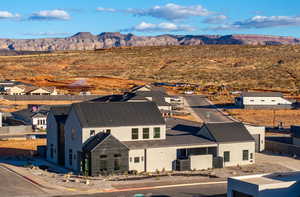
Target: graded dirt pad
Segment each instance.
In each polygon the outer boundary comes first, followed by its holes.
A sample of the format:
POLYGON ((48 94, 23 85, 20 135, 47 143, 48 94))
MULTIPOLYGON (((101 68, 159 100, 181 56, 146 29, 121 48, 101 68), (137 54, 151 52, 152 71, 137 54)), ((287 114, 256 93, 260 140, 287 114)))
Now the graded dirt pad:
POLYGON ((0 141, 0 157, 7 156, 32 156, 35 152, 37 150, 37 146, 47 145, 46 144, 46 139, 36 139, 34 140, 14 140, 4 141, 0 141))
POLYGON ((120 89, 125 88, 133 83, 146 82, 187 82, 197 84, 201 86, 209 84, 217 86, 223 85, 239 89, 250 88, 270 89, 284 91, 297 91, 300 77, 300 46, 285 45, 275 46, 250 46, 218 45, 202 45, 198 46, 177 46, 155 47, 138 47, 116 48, 108 50, 55 52, 48 54, 16 56, 0 56, 0 75, 4 78, 20 80, 26 81, 38 84, 45 79, 44 85, 57 85, 62 87, 69 86, 78 78, 82 78, 87 79, 87 85, 92 87, 101 92, 116 92, 120 89))
POLYGON ((269 127, 277 126, 282 122, 284 127, 289 127, 292 125, 299 125, 300 123, 300 111, 298 110, 261 110, 239 109, 228 109, 225 111, 229 112, 230 115, 239 120, 245 122, 263 126, 271 126, 269 127))

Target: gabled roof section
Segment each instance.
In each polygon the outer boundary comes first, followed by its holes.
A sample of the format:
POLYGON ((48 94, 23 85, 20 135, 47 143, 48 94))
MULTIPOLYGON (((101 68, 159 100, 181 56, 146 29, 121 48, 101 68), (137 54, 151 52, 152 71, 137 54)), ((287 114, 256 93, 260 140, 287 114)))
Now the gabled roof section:
POLYGON ((96 127, 106 127, 129 126, 154 125, 164 125, 165 122, 160 112, 155 103, 151 102, 110 102, 106 103, 98 102, 84 102, 72 104, 72 108, 74 109, 77 116, 83 128, 96 127))
POLYGON ((207 128, 207 129, 216 142, 237 142, 250 141, 254 141, 253 137, 250 134, 243 124, 239 122, 229 122, 227 123, 207 123, 203 126, 207 128))
POLYGON ((280 92, 243 92, 241 96, 246 97, 283 97, 283 94, 280 92))
POLYGON ((84 145, 83 148, 83 152, 89 152, 93 151, 96 147, 102 143, 107 139, 109 138, 113 138, 114 140, 118 142, 122 145, 127 148, 127 146, 126 146, 121 142, 113 136, 111 134, 105 133, 98 133, 98 134, 89 139, 84 145))
POLYGON ((50 109, 50 110, 57 122, 60 122, 65 123, 66 120, 68 116, 70 108, 71 108, 71 105, 59 105, 55 106, 52 106, 50 109))

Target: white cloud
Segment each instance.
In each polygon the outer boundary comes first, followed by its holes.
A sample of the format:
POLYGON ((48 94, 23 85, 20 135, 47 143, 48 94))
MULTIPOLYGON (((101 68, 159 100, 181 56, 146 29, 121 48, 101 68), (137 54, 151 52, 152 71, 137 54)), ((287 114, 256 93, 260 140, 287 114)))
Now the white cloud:
POLYGON ((71 18, 69 14, 66 11, 62 10, 57 9, 53 10, 43 10, 32 14, 29 18, 31 20, 69 20, 71 18))
POLYGON ((181 32, 179 31, 188 32, 195 31, 195 28, 187 25, 179 25, 172 23, 162 23, 156 24, 144 22, 141 22, 141 23, 131 28, 122 30, 120 31, 124 31, 129 32, 129 31, 148 32, 181 32))
POLYGON ((14 14, 10 12, 6 11, 0 11, 0 19, 9 19, 18 18, 21 16, 18 14, 14 14))
POLYGON ((96 10, 100 12, 116 12, 119 11, 113 8, 108 8, 98 7, 96 10))
POLYGON ((225 22, 228 18, 227 16, 223 15, 214 15, 216 16, 212 16, 207 18, 203 20, 203 23, 212 24, 221 24, 225 22))
POLYGON ((243 29, 252 29, 269 28, 274 27, 293 26, 300 26, 300 16, 260 16, 258 15, 246 20, 241 21, 237 21, 233 23, 219 26, 210 28, 210 29, 217 30, 224 30, 243 29))
POLYGON ((209 11, 202 6, 201 5, 185 6, 178 5, 176 4, 170 3, 163 6, 155 6, 149 9, 128 9, 127 12, 133 14, 137 16, 150 16, 156 18, 160 18, 172 21, 177 20, 185 19, 192 16, 207 16, 213 13, 209 11))

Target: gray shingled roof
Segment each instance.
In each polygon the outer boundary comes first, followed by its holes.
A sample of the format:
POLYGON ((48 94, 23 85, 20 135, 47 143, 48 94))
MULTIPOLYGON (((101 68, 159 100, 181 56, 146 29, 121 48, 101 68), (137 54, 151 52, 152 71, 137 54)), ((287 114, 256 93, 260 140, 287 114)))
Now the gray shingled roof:
POLYGON ((251 136, 249 132, 242 123, 238 122, 229 122, 227 123, 207 123, 204 125, 208 130, 213 138, 214 141, 219 142, 237 142, 250 141, 254 141, 253 137, 251 136))
POLYGON ((91 102, 83 102, 79 103, 72 104, 72 107, 75 111, 78 117, 82 127, 86 128, 93 127, 104 127, 127 126, 150 125, 161 125, 166 124, 160 112, 155 103, 151 102, 110 102, 106 103, 98 102, 95 103, 91 102))
POLYGON ((213 141, 197 136, 197 134, 201 127, 201 123, 190 121, 179 119, 172 118, 167 120, 166 140, 160 140, 138 141, 129 141, 121 142, 124 144, 130 149, 156 148, 161 147, 165 147, 186 146, 200 146, 204 145, 211 146, 217 146, 217 144, 213 141))
POLYGON ((283 97, 283 94, 280 92, 243 92, 242 95, 244 97, 283 97))
POLYGON ((168 96, 166 93, 159 91, 136 91, 138 92, 128 94, 127 97, 128 97, 127 100, 147 100, 146 97, 151 97, 153 102, 154 102, 159 106, 170 106, 170 104, 165 101, 165 97, 169 97, 168 96))
POLYGON ((54 116, 57 122, 60 122, 65 123, 66 120, 68 116, 71 105, 58 105, 56 106, 52 106, 50 109, 50 110, 54 116))

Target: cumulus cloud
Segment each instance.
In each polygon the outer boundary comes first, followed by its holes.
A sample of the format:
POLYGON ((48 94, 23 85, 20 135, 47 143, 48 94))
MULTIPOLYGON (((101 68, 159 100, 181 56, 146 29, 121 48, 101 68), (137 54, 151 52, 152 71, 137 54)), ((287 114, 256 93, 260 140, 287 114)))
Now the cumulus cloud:
POLYGON ((100 7, 96 8, 97 11, 102 12, 116 12, 119 10, 112 8, 107 8, 100 7))
POLYGON ((57 9, 53 10, 43 10, 32 14, 29 18, 31 20, 69 20, 71 18, 69 14, 66 11, 62 10, 57 9))
POLYGON ((233 23, 219 26, 210 28, 216 30, 224 30, 243 29, 257 29, 274 27, 291 26, 300 26, 300 16, 259 16, 259 15, 243 21, 237 21, 233 23))
POLYGON ((212 24, 221 24, 225 22, 228 18, 227 16, 223 15, 214 15, 216 16, 212 16, 207 18, 203 20, 203 23, 212 24))
POLYGON ((195 31, 195 28, 187 25, 179 25, 172 23, 162 23, 156 24, 144 22, 141 22, 141 23, 131 28, 122 30, 120 31, 130 32, 128 31, 146 32, 179 32, 183 31, 184 32, 189 31, 187 32, 195 31))
POLYGON ((10 12, 6 11, 0 11, 0 19, 11 19, 18 18, 21 16, 18 14, 14 14, 10 12))
POLYGON ((208 16, 214 13, 209 11, 201 5, 183 6, 171 3, 165 5, 161 6, 155 6, 151 8, 145 9, 137 9, 131 8, 124 10, 119 10, 112 8, 103 8, 101 7, 97 8, 97 11, 104 12, 120 12, 132 14, 136 16, 148 16, 167 20, 172 21, 180 20, 188 18, 192 16, 208 16))

